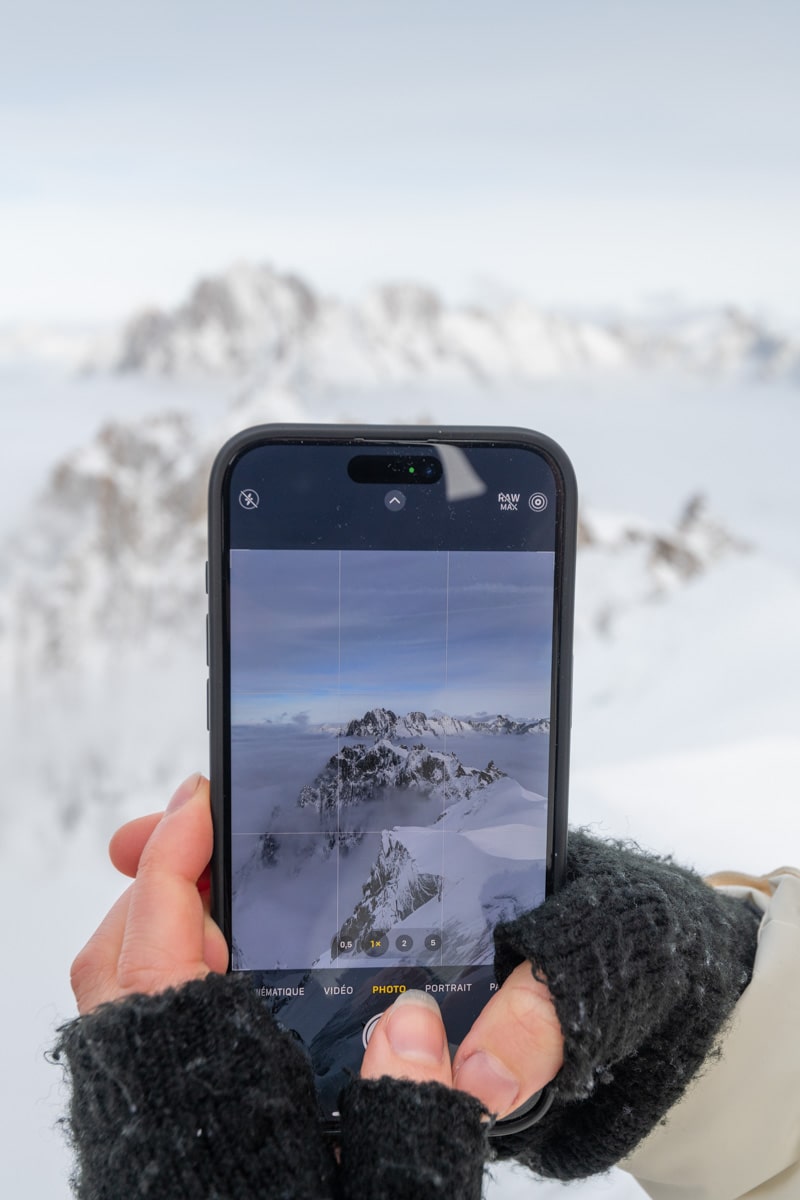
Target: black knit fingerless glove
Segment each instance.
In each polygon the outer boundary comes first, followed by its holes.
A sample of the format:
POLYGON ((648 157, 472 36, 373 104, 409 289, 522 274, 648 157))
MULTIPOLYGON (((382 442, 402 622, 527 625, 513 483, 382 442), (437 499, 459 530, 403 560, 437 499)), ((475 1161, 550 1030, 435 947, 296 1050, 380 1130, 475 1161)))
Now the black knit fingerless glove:
POLYGON ((136 995, 106 1006, 63 1027, 55 1057, 66 1062, 73 1085, 68 1123, 77 1163, 72 1185, 80 1200, 117 1200, 145 1195, 149 1200, 252 1200, 264 1196, 293 1200, 332 1197, 335 1166, 332 1149, 321 1133, 313 1078, 304 1052, 291 1035, 280 1030, 253 993, 248 977, 213 976, 155 996, 136 995))
POLYGON ((343 1200, 450 1200, 480 1200, 484 1162, 488 1154, 487 1137, 488 1115, 479 1102, 465 1093, 453 1091, 437 1083, 418 1084, 384 1077, 373 1081, 355 1080, 343 1092, 339 1101, 342 1119, 341 1140, 341 1179, 343 1200))
POLYGON ((745 904, 710 889, 695 872, 619 844, 601 843, 582 833, 570 833, 565 885, 539 908, 496 930, 496 970, 501 983, 522 960, 531 960, 535 975, 548 983, 565 1039, 564 1065, 551 1086, 555 1103, 539 1124, 525 1132, 495 1141, 494 1148, 499 1157, 513 1156, 538 1173, 563 1180, 578 1179, 607 1169, 633 1150, 679 1098, 703 1062, 751 976, 760 917, 745 904))
POLYGON ((53 1056, 67 1066, 73 1084, 68 1126, 77 1163, 72 1186, 80 1200, 116 1200, 141 1196, 151 1200, 258 1200, 403 1200, 412 1195, 420 1200, 479 1200, 486 1147, 486 1114, 476 1099, 435 1084, 419 1086, 400 1080, 352 1081, 342 1094, 341 1169, 336 1162, 333 1144, 323 1132, 310 1066, 295 1038, 277 1025, 245 975, 214 976, 156 996, 137 995, 103 1007, 65 1026, 53 1056))

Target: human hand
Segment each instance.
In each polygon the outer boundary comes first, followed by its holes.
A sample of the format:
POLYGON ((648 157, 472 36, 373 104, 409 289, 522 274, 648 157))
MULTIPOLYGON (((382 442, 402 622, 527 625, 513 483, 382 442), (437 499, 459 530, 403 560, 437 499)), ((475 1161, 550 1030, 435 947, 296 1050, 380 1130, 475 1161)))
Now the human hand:
POLYGON ((545 985, 535 982, 529 966, 510 977, 479 1016, 452 1063, 439 1005, 430 994, 417 991, 403 992, 375 1026, 363 1059, 361 1078, 347 1085, 340 1096, 340 1176, 343 1194, 350 1200, 368 1200, 375 1195, 390 1198, 412 1195, 430 1197, 458 1196, 464 1200, 478 1200, 482 1193, 483 1167, 488 1154, 489 1117, 506 1115, 544 1085, 560 1067, 563 1041, 545 985))
MULTIPOLYGON (((120 872, 135 880, 114 906, 72 965, 72 984, 80 1012, 89 1012, 99 1004, 136 992, 151 994, 227 968, 228 954, 222 933, 209 916, 206 870, 213 842, 207 779, 194 775, 178 788, 165 814, 150 814, 127 823, 114 834, 109 849, 111 860, 120 872)), ((515 1109, 553 1077, 562 1063, 563 1039, 547 987, 534 979, 529 967, 522 963, 492 998, 475 1023, 451 1064, 439 1006, 428 994, 410 993, 406 1001, 389 1010, 373 1034, 361 1073, 364 1079, 392 1075, 422 1082, 433 1080, 475 1095, 489 1111, 501 1116, 515 1109)))
POLYGON ((438 1082, 476 1096, 488 1111, 501 1118, 517 1108, 554 1078, 563 1063, 564 1038, 547 985, 535 979, 529 963, 520 963, 487 1004, 459 1048, 451 1065, 446 1035, 439 1006, 429 994, 417 991, 403 992, 375 1026, 362 1063, 361 1078, 374 1079, 387 1075, 419 1082, 438 1082))
POLYGON ((88 1013, 102 1003, 136 993, 155 994, 214 972, 221 973, 227 969, 228 950, 222 933, 210 917, 205 872, 210 860, 213 840, 208 780, 194 774, 177 789, 164 813, 142 817, 123 825, 111 839, 109 853, 116 868, 135 880, 119 898, 72 964, 71 982, 80 1013, 88 1013))

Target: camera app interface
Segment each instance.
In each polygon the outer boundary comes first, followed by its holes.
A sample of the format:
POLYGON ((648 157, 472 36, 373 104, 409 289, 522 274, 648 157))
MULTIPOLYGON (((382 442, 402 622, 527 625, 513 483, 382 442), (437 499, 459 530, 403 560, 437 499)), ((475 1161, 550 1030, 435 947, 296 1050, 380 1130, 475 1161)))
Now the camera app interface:
POLYGON ((544 898, 554 557, 551 552, 234 550, 231 557, 232 915, 234 969, 295 971, 393 964, 443 966, 492 964, 494 926, 544 898))

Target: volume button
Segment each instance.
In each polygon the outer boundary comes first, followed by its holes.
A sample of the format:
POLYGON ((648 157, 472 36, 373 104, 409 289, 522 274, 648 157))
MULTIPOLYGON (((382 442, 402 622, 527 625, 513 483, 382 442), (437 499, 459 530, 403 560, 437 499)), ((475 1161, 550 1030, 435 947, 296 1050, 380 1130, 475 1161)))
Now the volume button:
POLYGON ((205 623, 206 641, 206 661, 208 667, 210 664, 210 652, 209 629, 209 617, 206 613, 205 623))
POLYGON ((206 688, 207 714, 207 731, 211 732, 210 731, 210 682, 207 678, 206 688))
POLYGON ((206 559, 205 566, 205 591, 208 596, 209 590, 209 564, 206 559))

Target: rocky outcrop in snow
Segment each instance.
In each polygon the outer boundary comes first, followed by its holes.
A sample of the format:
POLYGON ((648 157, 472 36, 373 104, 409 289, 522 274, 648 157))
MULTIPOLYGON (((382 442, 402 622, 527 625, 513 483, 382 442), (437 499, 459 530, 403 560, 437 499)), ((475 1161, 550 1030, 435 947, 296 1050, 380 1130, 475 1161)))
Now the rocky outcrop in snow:
POLYGON ((440 875, 420 871, 408 849, 401 840, 402 832, 385 831, 382 836, 381 849, 362 890, 362 898, 351 915, 344 923, 335 941, 352 942, 354 952, 368 951, 368 935, 391 929, 434 897, 441 898, 442 880, 440 875))
POLYGON ((422 744, 409 746, 393 744, 385 738, 371 745, 360 744, 342 747, 313 782, 301 790, 297 803, 302 807, 311 805, 317 809, 322 820, 349 806, 374 800, 386 788, 409 789, 427 797, 436 792, 449 800, 467 796, 503 777, 504 773, 492 761, 483 769, 464 766, 455 754, 429 750, 422 744))
POLYGON ((661 527, 638 518, 584 511, 580 519, 576 620, 577 632, 593 632, 609 635, 625 612, 642 604, 661 600, 680 587, 703 575, 723 558, 749 552, 749 544, 729 531, 710 514, 706 499, 700 494, 687 501, 674 528, 661 527))
POLYGON ((64 459, 56 468, 25 529, 11 542, 6 558, 13 568, 0 597, 0 659, 18 685, 40 672, 69 668, 79 659, 84 671, 94 662, 135 643, 183 636, 194 619, 194 643, 202 626, 202 564, 205 558, 207 465, 205 451, 186 416, 167 414, 143 422, 107 424, 90 443, 64 459))

